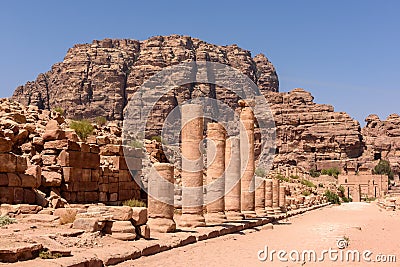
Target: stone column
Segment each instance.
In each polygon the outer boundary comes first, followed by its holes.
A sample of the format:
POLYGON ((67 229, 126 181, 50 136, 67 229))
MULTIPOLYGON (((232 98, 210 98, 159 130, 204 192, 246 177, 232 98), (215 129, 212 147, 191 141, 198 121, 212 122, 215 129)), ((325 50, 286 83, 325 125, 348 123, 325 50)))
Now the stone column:
POLYGON ((265 206, 267 214, 268 215, 274 215, 273 204, 273 180, 271 179, 266 179, 265 184, 265 206))
POLYGON ((296 197, 299 207, 300 208, 304 208, 304 204, 305 198, 304 196, 297 196, 297 199, 296 197))
POLYGON ((240 128, 240 141, 241 163, 241 175, 242 179, 241 184, 241 210, 244 215, 249 218, 256 217, 255 208, 255 182, 254 178, 255 166, 254 143, 254 115, 252 110, 249 106, 242 109, 240 115, 240 119, 241 123, 240 128))
POLYGON ((296 199, 293 197, 291 197, 290 200, 290 209, 293 210, 297 209, 298 207, 296 204, 296 199))
POLYGON ((352 195, 353 202, 361 202, 361 189, 360 185, 354 185, 353 190, 353 197, 352 195))
POLYGON ((287 211, 286 206, 286 186, 280 185, 279 188, 279 206, 281 210, 281 212, 285 213, 287 211))
POLYGON ((265 210, 265 182, 264 178, 257 176, 255 176, 255 184, 257 188, 256 187, 255 196, 255 210, 258 217, 266 217, 267 215, 266 211, 265 210))
POLYGON ((182 154, 182 215, 178 224, 183 227, 194 227, 205 226, 205 219, 203 215, 203 158, 202 153, 199 148, 200 143, 203 139, 203 131, 204 125, 202 106, 195 104, 182 105, 181 115, 182 114, 181 146, 182 154))
POLYGON ((176 228, 176 224, 173 218, 174 214, 174 167, 172 164, 164 163, 155 163, 149 176, 148 185, 148 220, 147 224, 152 232, 160 232, 165 233, 170 232, 174 232, 176 228))
POLYGON ((226 140, 225 161, 225 165, 226 169, 225 174, 225 214, 228 220, 240 220, 244 218, 243 214, 241 212, 241 178, 240 146, 240 139, 237 137, 231 137, 226 140))
POLYGON ((225 194, 225 146, 226 132, 222 124, 218 123, 208 123, 207 128, 207 178, 206 197, 207 203, 206 207, 207 211, 206 218, 207 223, 221 223, 227 220, 224 212, 225 206, 224 196, 225 194))
POLYGON ((277 179, 273 179, 273 191, 272 195, 273 199, 273 206, 274 214, 280 214, 281 212, 280 208, 279 207, 279 191, 280 181, 277 179))
POLYGON ((371 180, 369 180, 368 183, 368 197, 375 197, 375 183, 373 179, 371 180))

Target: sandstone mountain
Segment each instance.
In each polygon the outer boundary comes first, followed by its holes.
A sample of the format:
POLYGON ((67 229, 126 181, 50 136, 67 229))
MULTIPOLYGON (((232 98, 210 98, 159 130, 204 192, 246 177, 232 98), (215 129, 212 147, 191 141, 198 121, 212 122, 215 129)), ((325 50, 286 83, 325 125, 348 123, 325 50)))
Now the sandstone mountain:
MULTIPOLYGON (((335 112, 331 105, 314 104, 312 95, 302 89, 295 89, 288 93, 279 93, 279 82, 274 66, 263 54, 252 57, 250 52, 235 45, 219 46, 186 36, 173 35, 155 37, 142 41, 124 39, 120 40, 105 39, 100 41, 94 41, 90 44, 79 44, 70 49, 62 62, 55 64, 49 72, 39 75, 35 82, 29 82, 15 90, 12 99, 26 105, 30 105, 49 110, 60 107, 68 118, 93 118, 101 115, 111 121, 123 120, 123 112, 130 97, 148 78, 165 67, 191 61, 211 61, 230 65, 245 74, 259 87, 261 92, 268 100, 275 119, 277 136, 274 166, 296 166, 305 171, 312 169, 324 169, 336 167, 345 171, 349 170, 357 172, 364 169, 371 171, 380 158, 389 160, 397 171, 400 161, 400 118, 396 115, 390 116, 387 121, 382 121, 376 116, 367 117, 367 126, 362 130, 359 123, 344 112, 335 112)), ((158 125, 177 104, 196 96, 206 96, 218 99, 222 98, 233 107, 237 107, 237 97, 227 94, 224 88, 201 84, 192 84, 174 91, 155 111, 153 124, 158 125)))
MULTIPOLYGON (((229 65, 241 71, 253 80, 263 92, 270 91, 278 91, 279 83, 274 67, 264 55, 260 54, 253 58, 250 52, 240 48, 236 45, 220 46, 207 43, 198 39, 185 36, 173 35, 169 36, 158 36, 142 41, 124 39, 120 40, 107 39, 99 41, 95 41, 91 44, 79 44, 70 49, 62 62, 55 64, 49 72, 39 75, 35 81, 17 88, 12 98, 25 105, 34 105, 40 108, 49 110, 60 107, 64 110, 67 117, 72 118, 86 118, 102 116, 110 120, 123 120, 123 109, 127 104, 129 98, 143 83, 147 79, 165 67, 189 61, 211 61, 229 65)), ((205 91, 198 86, 191 89, 196 96, 196 91, 205 91)), ((215 94, 212 88, 207 88, 209 96, 215 94)), ((176 95, 177 98, 187 98, 186 94, 176 95)), ((181 102, 177 99, 176 103, 181 102)))

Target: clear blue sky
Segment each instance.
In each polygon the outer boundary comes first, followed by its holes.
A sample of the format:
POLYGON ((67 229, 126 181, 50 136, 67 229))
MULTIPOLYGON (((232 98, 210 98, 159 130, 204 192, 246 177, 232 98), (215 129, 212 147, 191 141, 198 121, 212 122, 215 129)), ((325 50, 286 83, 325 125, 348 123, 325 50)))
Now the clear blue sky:
POLYGON ((316 102, 334 104, 336 111, 345 111, 362 122, 369 113, 377 113, 382 119, 393 113, 400 113, 398 104, 400 97, 400 1, 339 0, 333 1, 312 0, 296 1, 187 1, 17 1, 0 1, 0 97, 9 97, 16 87, 30 80, 34 80, 39 73, 49 70, 51 65, 62 60, 68 50, 73 44, 90 42, 94 39, 113 38, 130 38, 142 40, 155 35, 183 34, 188 35, 221 45, 236 43, 241 47, 252 51, 253 55, 262 52, 272 61, 278 72, 282 92, 297 87, 302 87, 313 93, 316 102))

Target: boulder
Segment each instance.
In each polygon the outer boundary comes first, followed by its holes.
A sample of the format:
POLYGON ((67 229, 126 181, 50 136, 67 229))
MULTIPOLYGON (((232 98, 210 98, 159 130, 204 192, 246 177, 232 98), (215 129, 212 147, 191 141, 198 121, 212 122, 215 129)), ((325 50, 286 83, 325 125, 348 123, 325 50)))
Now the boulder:
POLYGON ((99 230, 99 220, 96 218, 77 218, 73 223, 73 228, 75 229, 79 229, 84 230, 87 232, 95 232, 99 230))
POLYGON ((42 185, 48 187, 57 187, 61 186, 62 178, 61 174, 56 172, 46 171, 42 171, 42 185))
POLYGON ((135 226, 145 225, 147 222, 147 208, 143 207, 132 207, 132 218, 134 221, 135 226))

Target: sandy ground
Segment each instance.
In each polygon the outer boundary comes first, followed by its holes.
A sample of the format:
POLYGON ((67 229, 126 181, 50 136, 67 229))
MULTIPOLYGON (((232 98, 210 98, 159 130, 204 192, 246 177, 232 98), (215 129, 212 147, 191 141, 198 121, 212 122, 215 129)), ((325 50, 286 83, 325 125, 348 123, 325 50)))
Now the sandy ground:
MULTIPOLYGON (((273 230, 262 230, 225 236, 190 245, 147 257, 143 257, 133 261, 125 262, 117 266, 169 266, 173 267, 186 266, 278 266, 400 266, 400 212, 386 211, 381 209, 374 203, 351 203, 338 206, 331 206, 294 217, 275 225, 273 230), (291 261, 288 254, 283 257, 288 258, 288 262, 280 262, 275 254, 272 263, 269 258, 265 261, 260 261, 257 254, 267 246, 269 250, 286 250, 289 254, 293 250, 297 250, 301 254, 305 250, 316 250, 317 257, 321 257, 322 251, 332 249, 339 251, 337 247, 337 239, 349 238, 349 246, 343 250, 345 260, 347 251, 352 250, 364 251, 369 250, 374 253, 368 257, 374 261, 377 254, 388 255, 396 255, 398 263, 366 262, 362 260, 362 253, 360 262, 340 262, 340 252, 336 255, 333 251, 332 257, 339 256, 339 261, 334 262, 329 259, 329 255, 325 254, 325 260, 321 262, 295 262, 291 261)), ((296 257, 295 251, 291 256, 296 257)), ((260 254, 261 258, 266 255, 260 254)))

